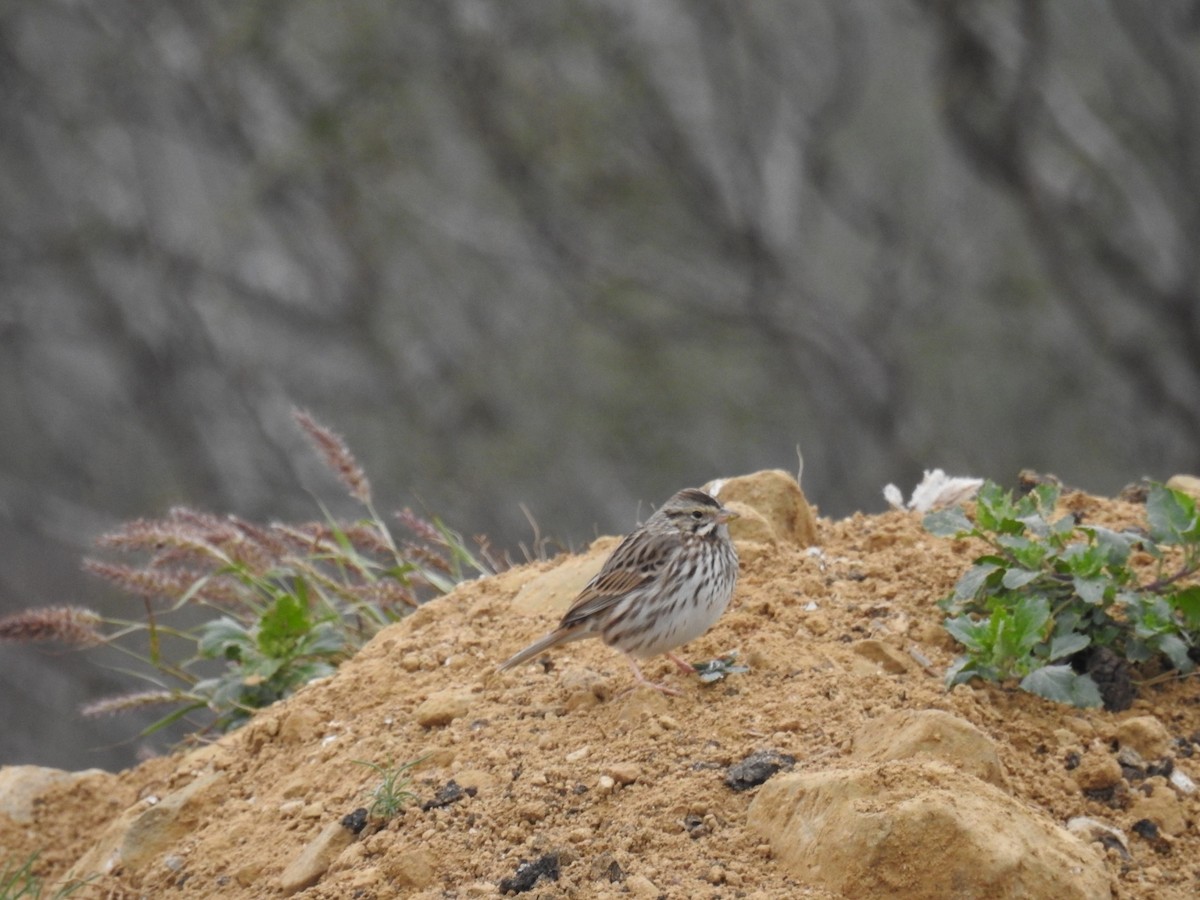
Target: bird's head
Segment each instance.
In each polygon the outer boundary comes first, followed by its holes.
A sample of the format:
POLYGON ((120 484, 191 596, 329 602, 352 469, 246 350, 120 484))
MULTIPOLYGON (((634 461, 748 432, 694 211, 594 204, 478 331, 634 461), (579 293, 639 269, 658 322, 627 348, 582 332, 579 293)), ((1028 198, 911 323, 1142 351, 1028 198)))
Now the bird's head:
POLYGON ((655 517, 663 519, 668 524, 685 533, 689 533, 704 537, 711 535, 722 525, 728 521, 738 517, 737 513, 722 506, 715 498, 703 491, 693 488, 687 488, 674 495, 655 513, 655 517))

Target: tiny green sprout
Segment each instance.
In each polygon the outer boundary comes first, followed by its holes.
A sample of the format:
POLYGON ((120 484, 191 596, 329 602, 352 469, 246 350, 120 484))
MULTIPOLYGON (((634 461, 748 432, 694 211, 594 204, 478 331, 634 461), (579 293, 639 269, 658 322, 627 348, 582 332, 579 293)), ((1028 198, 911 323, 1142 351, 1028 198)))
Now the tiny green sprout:
POLYGON ((707 684, 719 681, 732 674, 743 674, 749 672, 749 666, 736 664, 736 660, 739 654, 739 650, 734 650, 722 656, 709 660, 692 663, 701 682, 707 684))
POLYGON ((381 776, 380 782, 370 793, 372 802, 368 810, 373 817, 388 821, 400 813, 407 802, 415 798, 415 794, 407 789, 411 783, 411 776, 407 773, 415 766, 427 759, 428 755, 397 765, 390 757, 386 765, 362 760, 354 760, 355 763, 371 769, 381 776))

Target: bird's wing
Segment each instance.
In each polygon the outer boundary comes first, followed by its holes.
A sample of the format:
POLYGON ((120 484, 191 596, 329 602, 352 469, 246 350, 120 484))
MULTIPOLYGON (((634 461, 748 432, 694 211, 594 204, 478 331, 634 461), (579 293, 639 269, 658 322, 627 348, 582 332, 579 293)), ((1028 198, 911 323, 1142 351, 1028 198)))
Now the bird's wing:
POLYGON ((647 541, 645 534, 635 534, 629 536, 616 548, 598 573, 584 588, 564 615, 560 627, 565 628, 573 626, 606 610, 632 592, 657 579, 670 555, 665 552, 664 539, 669 540, 668 536, 658 535, 647 541))

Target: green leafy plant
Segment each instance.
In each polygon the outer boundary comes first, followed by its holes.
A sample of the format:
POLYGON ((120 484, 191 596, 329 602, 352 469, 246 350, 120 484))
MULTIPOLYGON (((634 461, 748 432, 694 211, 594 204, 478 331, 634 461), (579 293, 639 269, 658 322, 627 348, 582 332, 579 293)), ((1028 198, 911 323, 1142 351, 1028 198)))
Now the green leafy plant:
POLYGON ((1071 663, 1101 647, 1136 665, 1161 657, 1181 673, 1192 672, 1200 628, 1200 586, 1194 579, 1200 568, 1200 522, 1193 497, 1153 484, 1148 493, 1146 531, 1120 531, 1079 523, 1069 513, 1055 518, 1059 489, 1044 483, 1020 499, 987 481, 977 494, 973 521, 961 507, 934 512, 924 518, 925 529, 938 536, 981 539, 989 548, 958 581, 952 594, 939 603, 949 615, 943 625, 967 651, 947 671, 948 686, 978 678, 993 681, 1019 680, 1021 688, 1052 700, 1079 706, 1101 706, 1102 694, 1094 678, 1071 663))
POLYGON ((100 700, 83 708, 86 715, 98 715, 163 704, 173 708, 142 732, 147 734, 187 717, 190 723, 207 713, 205 728, 223 731, 237 726, 255 710, 287 696, 308 681, 330 674, 379 630, 469 576, 492 573, 502 566, 480 538, 476 554, 459 535, 436 519, 426 520, 406 508, 395 517, 411 537, 399 543, 375 508, 368 479, 341 438, 298 410, 294 417, 325 462, 367 514, 354 522, 338 522, 327 514, 322 522, 254 524, 235 516, 220 517, 185 508, 172 509, 164 519, 131 521, 99 539, 100 547, 136 557, 134 565, 87 559, 85 568, 141 598, 143 619, 104 618, 80 606, 32 609, 0 620, 0 640, 55 640, 78 646, 107 644, 143 664, 132 672, 153 684, 153 689, 100 700))
POLYGON ((414 799, 416 795, 407 789, 411 784, 410 770, 428 757, 422 757, 396 766, 392 759, 385 765, 363 760, 354 760, 355 763, 371 769, 381 776, 380 783, 369 793, 373 801, 368 809, 370 815, 387 821, 395 817, 409 800, 414 799))

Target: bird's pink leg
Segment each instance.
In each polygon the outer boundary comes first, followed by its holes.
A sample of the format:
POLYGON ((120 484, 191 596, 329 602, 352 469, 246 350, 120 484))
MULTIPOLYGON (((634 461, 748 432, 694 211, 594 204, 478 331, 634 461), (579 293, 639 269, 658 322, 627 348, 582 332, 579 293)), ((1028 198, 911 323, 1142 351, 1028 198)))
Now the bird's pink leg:
POLYGON ((663 684, 652 682, 647 679, 642 672, 636 661, 631 655, 624 654, 639 684, 668 695, 677 696, 681 695, 680 691, 663 684))
POLYGON ((681 671, 687 674, 696 674, 696 668, 689 663, 673 653, 667 652, 666 654, 675 664, 681 671))

